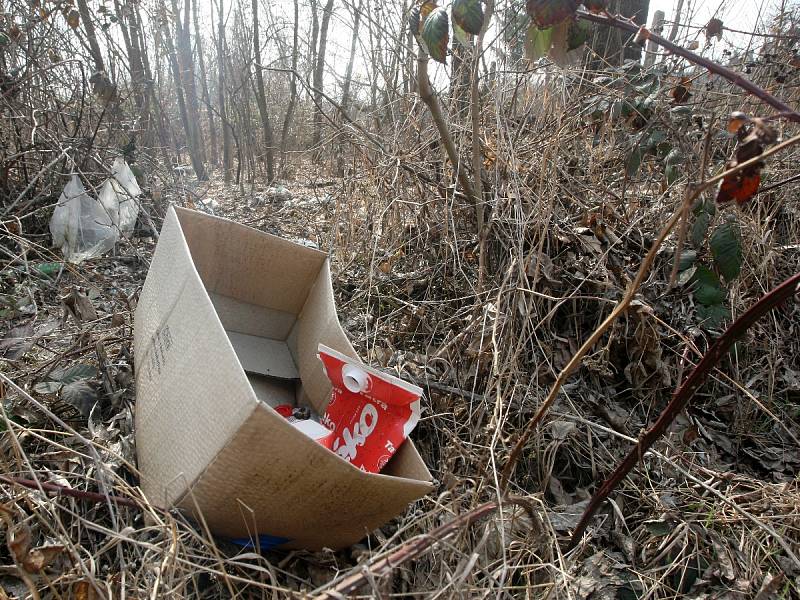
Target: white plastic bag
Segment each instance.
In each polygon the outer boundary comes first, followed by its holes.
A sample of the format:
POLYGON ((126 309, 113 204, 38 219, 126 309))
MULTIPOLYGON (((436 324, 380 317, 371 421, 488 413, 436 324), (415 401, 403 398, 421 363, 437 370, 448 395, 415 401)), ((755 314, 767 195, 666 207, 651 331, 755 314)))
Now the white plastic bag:
POLYGON ((120 224, 120 216, 121 200, 125 197, 125 193, 120 185, 112 178, 107 178, 100 190, 98 199, 110 217, 113 224, 121 229, 120 224))
POLYGON ((73 175, 61 194, 50 222, 50 228, 54 246, 60 247, 67 261, 74 263, 79 263, 87 259, 99 256, 113 248, 118 238, 118 230, 109 213, 100 201, 89 196, 77 175, 73 175))
POLYGON ((119 201, 117 216, 114 221, 119 227, 123 234, 127 236, 132 232, 135 226, 139 210, 138 198, 142 193, 134 175, 130 168, 122 157, 116 157, 112 167, 112 185, 115 189, 119 201))

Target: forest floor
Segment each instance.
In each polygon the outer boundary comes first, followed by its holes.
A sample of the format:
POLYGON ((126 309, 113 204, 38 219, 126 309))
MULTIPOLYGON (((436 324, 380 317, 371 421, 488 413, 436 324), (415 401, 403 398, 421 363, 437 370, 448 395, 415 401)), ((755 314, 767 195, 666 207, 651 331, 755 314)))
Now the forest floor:
MULTIPOLYGON (((177 513, 165 513, 146 504, 136 487, 132 337, 134 309, 156 240, 145 232, 120 243, 115 253, 75 266, 59 262, 43 230, 29 237, 29 260, 5 262, 0 273, 3 326, 0 336, 3 455, 0 516, 4 522, 0 597, 268 597, 322 593, 348 573, 368 565, 405 540, 420 536, 495 495, 496 476, 517 431, 532 415, 559 370, 613 302, 651 240, 660 218, 658 206, 633 226, 607 217, 603 229, 579 214, 550 223, 559 252, 537 255, 543 286, 528 291, 538 304, 507 307, 501 302, 501 286, 491 286, 477 313, 471 280, 476 264, 474 240, 453 238, 421 223, 396 223, 391 243, 374 235, 387 215, 370 213, 370 194, 359 197, 351 184, 338 179, 314 182, 311 165, 287 185, 292 198, 278 199, 263 186, 225 186, 220 182, 152 187, 145 207, 159 228, 168 202, 204 210, 298 241, 333 250, 334 283, 341 323, 365 361, 400 373, 425 388, 423 419, 412 436, 437 482, 437 489, 363 542, 341 552, 272 551, 261 555, 212 537, 177 513), (482 385, 492 374, 502 346, 518 344, 504 323, 525 316, 538 322, 529 344, 540 344, 537 359, 500 392, 482 385), (83 492, 107 492, 131 500, 131 506, 94 499, 83 492), (512 415, 497 427, 497 411, 512 415), (434 243, 445 255, 424 252, 434 243)), ((575 551, 561 550, 593 491, 663 407, 671 392, 715 334, 698 326, 690 296, 667 290, 670 253, 663 253, 633 306, 571 381, 530 444, 514 478, 511 492, 528 500, 528 508, 505 507, 364 587, 362 597, 800 598, 800 450, 800 307, 791 303, 757 327, 716 372, 701 394, 614 494, 575 551)), ((790 232, 771 258, 754 247, 747 250, 747 277, 733 303, 738 310, 796 266, 796 205, 788 218, 790 232)), ((754 234, 765 221, 757 214, 749 215, 754 234)))

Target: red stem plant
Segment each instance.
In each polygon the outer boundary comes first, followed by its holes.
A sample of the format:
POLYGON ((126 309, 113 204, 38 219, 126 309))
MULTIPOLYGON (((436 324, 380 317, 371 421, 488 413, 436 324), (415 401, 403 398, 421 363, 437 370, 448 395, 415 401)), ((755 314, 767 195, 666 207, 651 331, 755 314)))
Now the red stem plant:
POLYGON ((573 533, 569 545, 570 549, 579 542, 591 519, 602 503, 641 459, 647 451, 666 431, 678 415, 687 405, 712 370, 738 340, 742 339, 746 332, 759 319, 778 307, 788 299, 800 293, 800 273, 797 273, 769 292, 748 310, 737 318, 706 352, 691 373, 675 392, 671 400, 650 429, 644 433, 625 458, 593 496, 573 533))

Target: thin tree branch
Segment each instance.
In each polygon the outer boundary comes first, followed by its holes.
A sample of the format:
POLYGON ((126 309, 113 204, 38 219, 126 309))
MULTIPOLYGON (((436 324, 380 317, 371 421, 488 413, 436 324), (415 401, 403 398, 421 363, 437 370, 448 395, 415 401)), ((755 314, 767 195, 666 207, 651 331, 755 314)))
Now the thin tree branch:
POLYGON ((80 490, 52 483, 5 475, 0 475, 0 482, 10 485, 16 485, 50 494, 69 497, 93 503, 102 503, 110 501, 119 506, 124 506, 141 510, 143 509, 143 505, 132 498, 95 492, 80 490))
MULTIPOLYGON (((353 593, 372 579, 386 575, 405 562, 419 556, 434 545, 444 540, 483 517, 490 514, 499 508, 500 504, 496 500, 482 504, 475 508, 434 529, 427 534, 415 537, 402 544, 389 554, 363 567, 358 568, 356 572, 346 576, 332 588, 324 591, 313 597, 317 600, 337 600, 353 593)), ((521 504, 520 500, 509 499, 510 502, 521 504)))
POLYGON ((784 114, 785 118, 794 122, 800 122, 800 114, 788 105, 738 73, 724 66, 690 51, 630 20, 608 14, 597 14, 578 9, 576 16, 581 19, 604 25, 611 26, 636 34, 638 42, 651 41, 671 52, 726 79, 784 114))
MULTIPOLYGON (((429 110, 436 126, 448 157, 456 172, 456 176, 465 193, 475 206, 479 206, 480 200, 475 191, 475 186, 460 159, 454 142, 440 105, 431 85, 428 73, 429 58, 427 53, 419 43, 418 70, 418 88, 420 97, 429 110)), ((479 178, 480 173, 474 175, 479 178)))

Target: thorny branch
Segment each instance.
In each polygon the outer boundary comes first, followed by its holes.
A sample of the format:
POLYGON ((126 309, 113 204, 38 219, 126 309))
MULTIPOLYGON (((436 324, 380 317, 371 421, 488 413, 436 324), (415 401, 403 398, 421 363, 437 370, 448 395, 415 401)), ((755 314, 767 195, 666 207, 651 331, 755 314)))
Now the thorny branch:
POLYGON ((554 402, 564 384, 572 373, 579 367, 583 358, 615 321, 627 308, 647 275, 660 247, 682 216, 684 203, 690 204, 704 192, 727 176, 740 171, 772 155, 800 142, 800 134, 771 148, 759 156, 742 163, 709 179, 693 189, 687 189, 687 198, 673 214, 664 226, 645 257, 635 278, 629 285, 624 296, 609 315, 578 350, 559 374, 548 395, 533 418, 528 423, 512 449, 501 476, 500 485, 501 492, 505 492, 508 487, 511 475, 525 445, 554 402))
POLYGON ((582 10, 577 10, 577 17, 581 19, 604 25, 615 27, 637 35, 636 41, 641 44, 649 40, 671 52, 726 79, 735 85, 761 100, 781 113, 788 120, 800 123, 800 114, 788 105, 762 88, 736 72, 722 65, 697 54, 637 24, 630 20, 609 14, 597 14, 582 10))
MULTIPOLYGON (((704 382, 709 373, 735 343, 742 338, 748 329, 759 319, 778 307, 787 300, 800 293, 800 273, 797 273, 769 292, 748 310, 733 322, 708 350, 700 361, 676 392, 651 428, 644 433, 625 458, 593 496, 573 534, 568 547, 573 548, 580 540, 589 522, 602 503, 641 459, 650 447, 661 437, 704 382)), ((800 561, 788 546, 782 543, 787 554, 800 569, 800 561)))

